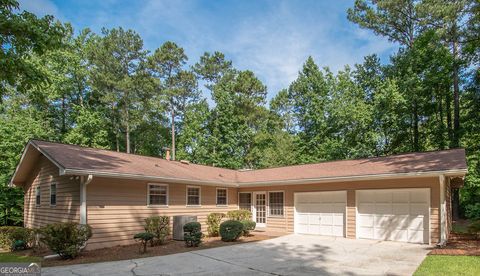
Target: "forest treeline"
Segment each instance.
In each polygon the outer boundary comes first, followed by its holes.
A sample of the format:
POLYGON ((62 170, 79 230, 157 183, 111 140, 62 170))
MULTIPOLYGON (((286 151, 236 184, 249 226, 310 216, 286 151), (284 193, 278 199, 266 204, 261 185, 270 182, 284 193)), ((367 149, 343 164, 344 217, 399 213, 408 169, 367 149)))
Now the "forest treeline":
POLYGON ((222 52, 207 52, 199 57, 188 57, 181 46, 169 40, 152 51, 145 49, 142 37, 134 31, 121 28, 104 29, 98 34, 88 29, 74 31, 69 23, 60 22, 51 16, 40 18, 26 11, 19 13, 16 0, 0 0, 0 37, 2 44, 0 82, 0 148, 1 224, 19 224, 22 220, 22 191, 6 188, 26 143, 31 138, 49 140, 152 156, 163 156, 166 147, 172 148, 172 157, 202 164, 235 169, 261 168, 335 160, 389 155, 403 152, 424 151, 463 147, 467 150, 469 170, 460 198, 462 210, 466 216, 480 218, 480 75, 479 71, 480 47, 480 3, 473 0, 403 0, 357 1, 345 14, 350 21, 396 43, 401 47, 383 65, 375 54, 366 56, 363 62, 336 72, 315 63, 313 56, 307 59, 293 82, 267 102, 267 86, 250 70, 239 70, 222 52))

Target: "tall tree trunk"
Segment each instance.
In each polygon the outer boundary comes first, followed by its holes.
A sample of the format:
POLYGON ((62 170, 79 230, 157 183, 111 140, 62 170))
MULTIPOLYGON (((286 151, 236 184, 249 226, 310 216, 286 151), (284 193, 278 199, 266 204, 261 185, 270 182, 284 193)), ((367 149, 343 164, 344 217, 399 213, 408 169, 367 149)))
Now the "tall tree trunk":
POLYGON ((413 117, 414 121, 413 124, 414 138, 413 142, 414 146, 414 151, 418 152, 420 148, 419 145, 419 124, 418 107, 418 103, 416 99, 414 101, 414 112, 413 117))
POLYGON ((129 153, 130 153, 130 132, 129 117, 129 113, 128 108, 125 109, 126 119, 126 131, 125 135, 126 139, 126 152, 129 153))
POLYGON ((61 131, 62 135, 66 133, 66 108, 65 99, 65 95, 62 95, 62 127, 61 131))
POLYGON ((444 120, 443 105, 443 98, 441 94, 441 88, 438 88, 438 99, 439 103, 438 108, 439 114, 439 130, 440 128, 439 135, 440 140, 439 142, 439 146, 441 150, 445 149, 446 145, 444 138, 445 136, 444 137, 445 130, 444 123, 443 118, 444 120))
POLYGON ((171 127, 172 137, 172 141, 171 148, 172 146, 171 153, 171 158, 174 162, 175 160, 175 112, 172 106, 171 113, 171 118, 172 122, 171 127))
POLYGON ((452 119, 451 102, 451 98, 450 91, 447 91, 446 96, 446 102, 447 128, 448 135, 449 141, 449 146, 452 147, 453 145, 453 134, 452 119))
POLYGON ((459 147, 460 143, 459 144, 460 136, 460 115, 459 92, 459 68, 457 58, 458 60, 458 44, 455 40, 453 43, 453 58, 454 62, 453 69, 453 75, 454 109, 454 120, 453 143, 453 147, 459 147))

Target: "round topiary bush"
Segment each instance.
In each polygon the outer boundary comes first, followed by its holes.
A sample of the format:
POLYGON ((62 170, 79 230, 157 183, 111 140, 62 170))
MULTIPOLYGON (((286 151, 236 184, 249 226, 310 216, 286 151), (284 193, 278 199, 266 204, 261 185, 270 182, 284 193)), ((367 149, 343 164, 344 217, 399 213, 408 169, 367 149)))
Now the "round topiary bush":
POLYGON ((256 226, 256 222, 251 220, 243 220, 239 222, 241 222, 243 226, 243 235, 247 236, 248 235, 250 234, 251 233, 249 232, 254 230, 256 226))
POLYGON ((221 222, 220 229, 220 234, 222 241, 234 241, 238 239, 242 234, 244 229, 243 225, 240 221, 234 220, 229 220, 222 223, 221 222))
POLYGON ((190 222, 186 224, 185 224, 183 228, 184 232, 184 239, 187 246, 192 247, 196 247, 200 244, 203 237, 203 233, 201 231, 201 224, 198 222, 190 222))

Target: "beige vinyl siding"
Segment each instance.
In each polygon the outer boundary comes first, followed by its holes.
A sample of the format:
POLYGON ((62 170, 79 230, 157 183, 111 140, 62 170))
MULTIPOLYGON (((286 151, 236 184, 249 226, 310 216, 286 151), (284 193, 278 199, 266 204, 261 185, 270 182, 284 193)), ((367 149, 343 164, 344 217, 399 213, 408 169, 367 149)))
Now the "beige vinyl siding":
POLYGON ((88 223, 93 227, 93 235, 88 244, 88 249, 98 248, 116 245, 130 244, 134 242, 133 235, 144 230, 144 218, 155 215, 168 215, 172 226, 172 216, 179 215, 195 215, 202 226, 203 232, 207 231, 206 219, 207 215, 213 212, 225 212, 238 209, 237 188, 228 188, 228 206, 216 206, 216 188, 222 186, 199 186, 201 190, 201 206, 186 206, 186 187, 189 185, 119 179, 99 178, 95 177, 87 187, 87 205, 88 223), (160 206, 147 206, 147 183, 168 184, 168 207, 160 206))
POLYGON ((74 180, 69 176, 59 176, 59 169, 45 157, 41 156, 38 161, 36 168, 32 172, 30 178, 26 183, 24 187, 24 226, 30 228, 38 228, 50 223, 73 221, 79 222, 79 193, 80 193, 78 180, 74 180), (57 201, 55 206, 50 206, 50 184, 57 184, 57 201), (35 189, 40 186, 40 206, 36 206, 35 201, 35 189))
POLYGON ((351 220, 354 212, 356 217, 356 205, 352 205, 352 192, 356 190, 369 189, 388 189, 411 188, 430 188, 430 205, 431 244, 439 243, 439 199, 440 193, 438 177, 418 177, 420 178, 394 179, 363 181, 339 182, 312 184, 292 185, 280 185, 269 187, 253 187, 249 188, 245 187, 237 189, 240 192, 267 191, 276 191, 281 190, 285 191, 285 218, 282 220, 273 220, 267 217, 267 229, 273 228, 278 229, 286 229, 286 232, 294 233, 294 192, 310 192, 347 190, 347 234, 349 236, 356 232, 353 223, 356 223, 355 219, 351 220), (348 201, 350 197, 350 204, 348 201))

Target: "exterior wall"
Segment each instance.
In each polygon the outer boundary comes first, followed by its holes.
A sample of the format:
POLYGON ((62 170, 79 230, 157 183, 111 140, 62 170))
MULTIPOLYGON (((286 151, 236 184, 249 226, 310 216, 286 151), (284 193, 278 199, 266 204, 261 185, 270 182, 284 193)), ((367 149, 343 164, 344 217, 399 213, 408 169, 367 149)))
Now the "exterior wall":
MULTIPOLYGON (((216 186, 201 186, 201 207, 186 207, 186 187, 190 185, 119 179, 99 178, 94 177, 92 181, 87 187, 87 223, 93 227, 93 237, 89 240, 87 248, 90 249, 120 245, 130 244, 134 242, 133 235, 139 232, 143 232, 144 219, 153 215, 167 215, 171 217, 175 215, 195 215, 202 226, 202 230, 207 231, 206 218, 209 213, 216 212, 225 212, 238 209, 238 193, 236 188, 228 188, 228 207, 216 207, 216 186), (148 183, 168 184, 168 207, 157 207, 147 206, 147 187, 148 183)), ((169 222, 172 226, 172 217, 169 222)))
POLYGON ((79 221, 79 194, 80 192, 78 180, 71 180, 69 176, 59 176, 59 169, 45 157, 40 156, 36 167, 32 172, 29 180, 25 183, 24 190, 24 226, 30 228, 35 228, 44 226, 50 223, 72 221, 79 221), (57 195, 56 206, 50 206, 50 184, 57 183, 57 195), (40 206, 36 206, 35 197, 35 190, 40 185, 41 195, 41 202, 40 206))
POLYGON ((342 182, 313 184, 291 185, 283 185, 267 187, 238 188, 239 192, 267 191, 278 191, 283 190, 285 193, 285 215, 281 218, 275 218, 269 217, 267 212, 267 230, 278 231, 284 231, 290 233, 294 233, 294 192, 300 192, 331 191, 340 190, 347 190, 347 230, 346 228, 347 237, 354 237, 356 217, 355 190, 372 189, 425 188, 430 188, 430 217, 431 243, 434 244, 438 243, 440 235, 439 227, 440 223, 440 217, 439 213, 440 203, 440 186, 438 177, 431 177, 427 178, 389 179, 383 180, 342 182))

